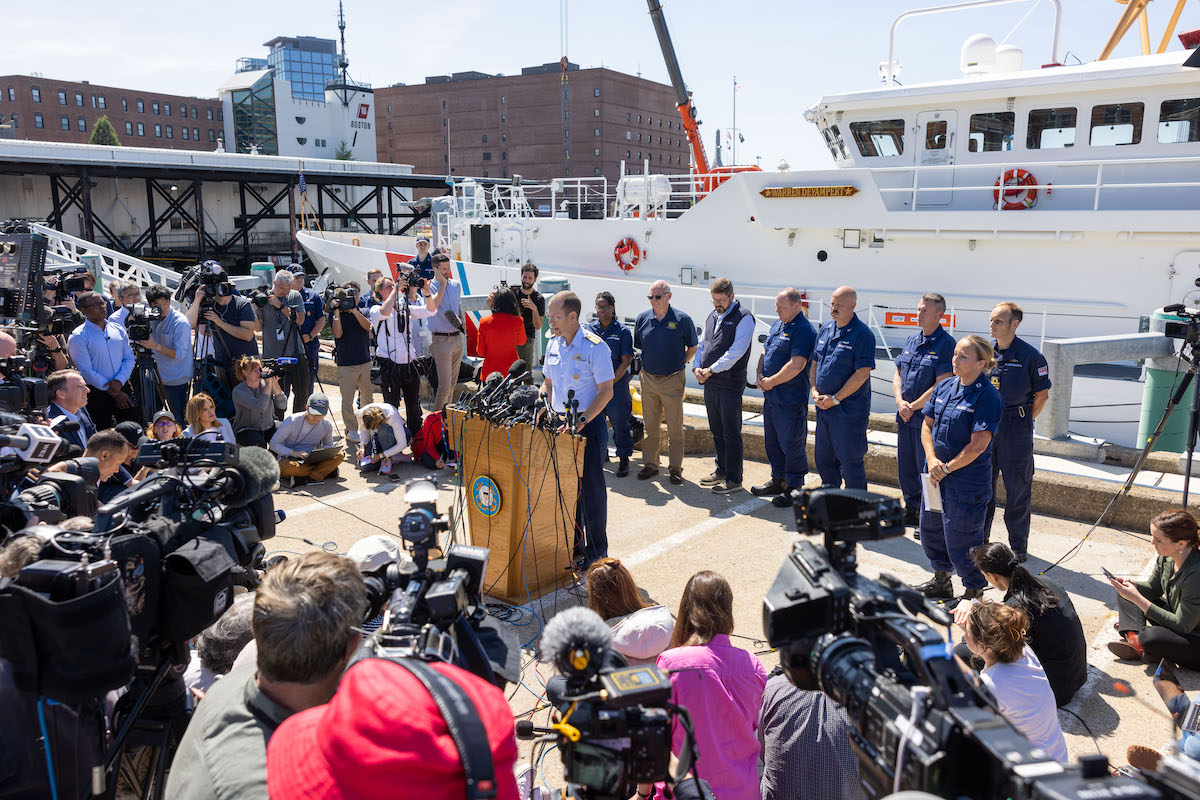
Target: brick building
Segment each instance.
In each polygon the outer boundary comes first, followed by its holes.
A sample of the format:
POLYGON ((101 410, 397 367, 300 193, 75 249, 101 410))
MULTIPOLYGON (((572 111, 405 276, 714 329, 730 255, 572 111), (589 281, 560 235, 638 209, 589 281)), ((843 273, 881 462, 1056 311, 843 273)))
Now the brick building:
POLYGON ((70 82, 23 75, 0 76, 0 127, 0 138, 57 142, 88 143, 95 121, 107 114, 122 145, 197 150, 216 150, 218 137, 223 137, 223 115, 220 102, 214 98, 202 98, 93 85, 87 82, 70 82))
POLYGON ((604 176, 612 183, 618 179, 622 160, 628 173, 639 174, 648 158, 651 173, 675 173, 688 171, 690 154, 670 87, 607 69, 582 69, 570 64, 567 75, 568 101, 566 123, 569 158, 564 155, 563 81, 558 62, 523 69, 520 76, 493 76, 476 72, 430 77, 421 85, 399 85, 375 90, 378 153, 381 161, 412 164, 415 173, 506 178, 518 173, 527 179, 604 176))

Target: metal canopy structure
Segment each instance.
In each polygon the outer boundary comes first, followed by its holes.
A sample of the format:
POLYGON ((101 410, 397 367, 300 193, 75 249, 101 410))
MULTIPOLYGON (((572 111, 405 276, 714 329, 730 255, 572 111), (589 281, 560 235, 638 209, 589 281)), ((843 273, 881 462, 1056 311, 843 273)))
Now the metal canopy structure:
MULTIPOLYGON (((289 220, 290 246, 293 258, 298 255, 295 236, 300 199, 298 191, 302 169, 308 206, 307 215, 324 228, 336 221, 351 221, 366 233, 405 232, 428 214, 428 203, 412 202, 401 191, 407 189, 448 190, 445 176, 414 175, 407 165, 223 153, 0 140, 0 174, 43 176, 49 180, 52 207, 47 223, 62 232, 64 215, 76 209, 82 217, 85 238, 113 249, 152 260, 182 255, 177 248, 160 248, 159 234, 176 218, 196 232, 196 252, 185 254, 198 259, 239 259, 247 269, 253 257, 266 255, 251 235, 263 220, 289 220), (144 181, 148 226, 132 240, 118 235, 93 207, 91 194, 97 177, 144 181), (204 186, 215 183, 236 184, 240 208, 231 232, 222 236, 205 229, 204 186), (353 203, 341 196, 341 187, 365 187, 369 190, 353 203)), ((490 185, 498 181, 480 177, 479 184, 490 185)))

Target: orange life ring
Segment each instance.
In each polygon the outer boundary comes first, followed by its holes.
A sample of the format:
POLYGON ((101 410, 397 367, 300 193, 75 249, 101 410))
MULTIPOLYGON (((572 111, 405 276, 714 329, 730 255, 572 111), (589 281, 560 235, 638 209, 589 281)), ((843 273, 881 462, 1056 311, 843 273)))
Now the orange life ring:
POLYGON ((1015 210, 1032 208, 1036 204, 1038 195, 1037 182, 1033 175, 1024 169, 1016 168, 1005 172, 995 181, 994 202, 999 205, 1005 210, 1015 210))
POLYGON ((620 269, 627 272, 632 270, 638 263, 640 259, 640 249, 635 240, 629 237, 625 237, 618 242, 614 249, 614 256, 616 263, 620 269))

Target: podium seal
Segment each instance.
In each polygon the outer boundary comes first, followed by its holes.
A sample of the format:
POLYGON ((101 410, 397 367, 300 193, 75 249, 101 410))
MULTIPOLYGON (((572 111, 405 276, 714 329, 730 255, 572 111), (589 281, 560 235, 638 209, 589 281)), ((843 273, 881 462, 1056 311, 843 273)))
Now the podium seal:
POLYGON ((492 478, 482 474, 476 478, 471 487, 471 495, 473 503, 478 512, 487 517, 493 517, 499 512, 501 504, 501 496, 499 488, 492 478))

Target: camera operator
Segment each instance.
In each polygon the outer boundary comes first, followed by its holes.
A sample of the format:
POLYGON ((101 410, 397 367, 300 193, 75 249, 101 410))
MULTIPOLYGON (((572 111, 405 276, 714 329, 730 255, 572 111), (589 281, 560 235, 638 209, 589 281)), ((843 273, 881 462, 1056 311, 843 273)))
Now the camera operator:
POLYGON ((99 428, 110 428, 116 419, 132 419, 137 415, 134 403, 125 386, 133 371, 134 354, 124 328, 108 320, 108 308, 101 296, 93 292, 83 292, 77 302, 87 321, 73 331, 68 342, 68 350, 75 367, 91 387, 97 390, 90 392, 87 401, 89 414, 99 428))
POLYGON ((304 408, 311 391, 311 379, 307 365, 307 356, 300 332, 306 318, 303 296, 292 288, 293 274, 285 269, 275 273, 272 291, 267 297, 267 304, 261 308, 263 355, 270 358, 286 357, 298 359, 297 363, 282 374, 280 384, 285 395, 294 392, 293 411, 298 412, 304 408))
POLYGON ((86 408, 89 390, 86 382, 77 370, 66 369, 54 372, 47 379, 47 392, 51 401, 47 409, 47 417, 52 420, 61 416, 77 426, 75 430, 58 432, 60 436, 78 447, 81 453, 86 448, 88 440, 97 430, 86 408))
POLYGON ((419 289, 409 285, 408 276, 400 275, 398 282, 384 276, 375 286, 382 300, 371 308, 370 319, 376 334, 384 401, 397 408, 402 396, 406 407, 406 419, 410 432, 420 430, 423 413, 420 403, 420 375, 414 363, 417 357, 418 334, 413 329, 413 321, 428 318, 436 314, 446 291, 446 283, 439 284, 438 293, 420 303, 419 289))
MULTIPOLYGON (((270 795, 277 798, 322 797, 393 798, 399 796, 418 798, 446 798, 467 796, 466 774, 456 744, 434 699, 418 678, 407 669, 386 659, 368 658, 354 664, 343 677, 335 695, 327 704, 295 715, 282 724, 267 746, 267 783, 270 795)), ((512 711, 501 689, 452 664, 432 663, 427 666, 460 689, 469 701, 468 713, 483 726, 493 767, 497 800, 518 800, 514 766, 518 756, 512 711)), ((486 743, 477 743, 480 755, 486 743)))
POLYGON ((364 407, 374 402, 371 372, 370 338, 371 324, 368 318, 369 308, 364 312, 359 296, 359 285, 351 281, 338 294, 336 290, 329 312, 335 341, 334 358, 337 368, 346 438, 350 441, 359 441, 358 421, 355 412, 355 391, 359 393, 358 406, 364 407), (353 304, 350 308, 343 308, 347 300, 353 304))
POLYGON ((263 378, 264 365, 258 357, 243 357, 238 360, 235 370, 239 383, 233 390, 232 397, 236 411, 232 424, 239 445, 266 447, 276 429, 275 420, 276 411, 283 412, 286 407, 286 398, 281 389, 276 374, 263 378))
POLYGON ((166 797, 175 800, 205 800, 219 798, 267 798, 267 744, 285 719, 309 708, 320 707, 331 699, 360 638, 356 630, 369 606, 361 574, 352 560, 317 551, 268 569, 255 593, 252 628, 257 648, 257 663, 238 666, 211 687, 194 713, 176 753, 166 785, 166 797))
MULTIPOLYGON (((110 290, 114 298, 118 301, 119 305, 111 316, 112 321, 125 327, 125 322, 133 306, 143 302, 141 289, 136 283, 128 282, 115 282, 110 285, 110 290)), ((168 290, 168 298, 170 293, 168 290)))
POLYGON ((294 274, 292 288, 301 294, 305 311, 305 319, 300 327, 301 339, 305 346, 309 365, 309 385, 311 388, 317 377, 319 349, 319 336, 325 325, 327 320, 323 299, 316 291, 305 286, 305 275, 303 267, 298 264, 292 264, 287 269, 294 274))
POLYGON ((233 390, 233 363, 242 356, 259 356, 259 351, 255 333, 259 326, 253 305, 247 298, 231 293, 227 295, 217 294, 212 302, 212 306, 204 310, 201 322, 201 307, 205 305, 203 296, 199 290, 184 312, 189 324, 197 331, 196 358, 211 356, 217 368, 217 380, 228 389, 233 390))
MULTIPOLYGON (((153 324, 151 338, 137 343, 151 351, 159 372, 168 406, 178 419, 183 417, 194 372, 194 364, 191 354, 191 327, 186 317, 170 305, 171 291, 165 286, 155 284, 146 289, 147 302, 161 312, 161 318, 153 324)), ((124 310, 130 308, 128 299, 124 310)))

